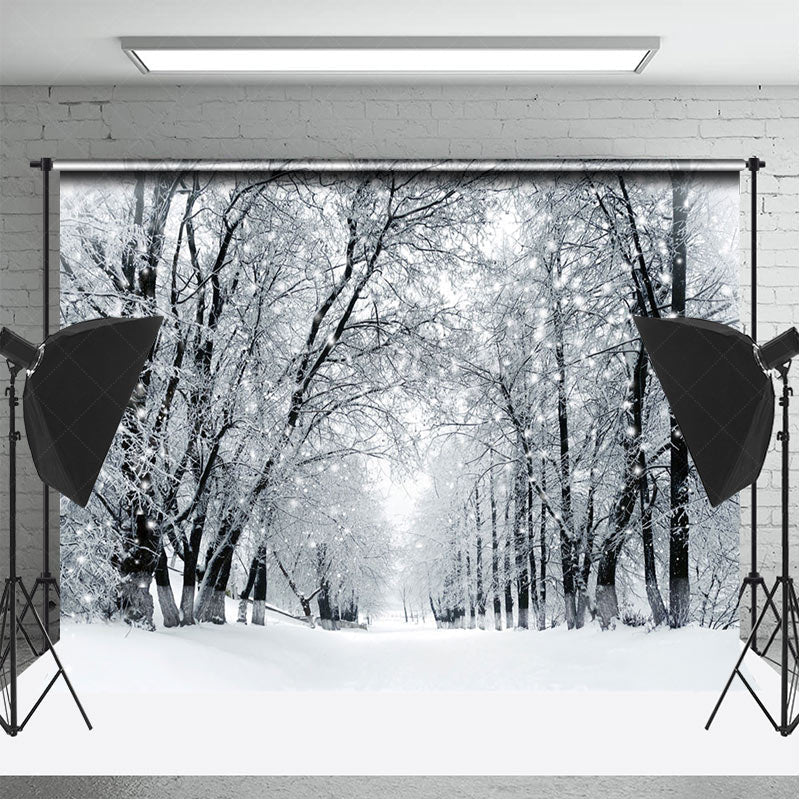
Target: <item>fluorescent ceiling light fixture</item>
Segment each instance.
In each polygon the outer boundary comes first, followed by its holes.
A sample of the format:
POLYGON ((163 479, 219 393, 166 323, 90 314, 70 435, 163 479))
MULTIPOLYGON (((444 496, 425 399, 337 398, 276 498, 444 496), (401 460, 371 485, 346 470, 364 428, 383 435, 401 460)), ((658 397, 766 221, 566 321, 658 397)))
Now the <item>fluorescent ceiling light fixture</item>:
POLYGON ((640 73, 658 50, 658 37, 324 37, 216 38, 161 37, 157 38, 123 38, 121 47, 143 73, 354 73, 358 74, 375 73, 640 73))

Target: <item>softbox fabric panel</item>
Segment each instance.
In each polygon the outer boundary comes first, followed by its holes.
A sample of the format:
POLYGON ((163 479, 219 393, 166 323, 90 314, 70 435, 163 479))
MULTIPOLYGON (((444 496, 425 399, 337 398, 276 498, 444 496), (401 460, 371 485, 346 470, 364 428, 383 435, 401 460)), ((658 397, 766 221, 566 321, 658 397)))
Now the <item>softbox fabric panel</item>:
MULTIPOLYGON (((671 448, 671 418, 658 364, 651 364, 632 317, 678 315, 736 325, 739 312, 739 174, 732 172, 536 172, 495 165, 343 164, 278 164, 273 171, 68 173, 61 180, 62 321, 156 312, 164 317, 145 388, 115 441, 85 510, 66 502, 62 511, 64 609, 83 618, 117 614, 142 627, 158 627, 187 592, 196 621, 285 621, 282 612, 333 630, 389 619, 440 628, 539 627, 664 622, 672 588, 678 624, 728 628, 738 589, 739 510, 735 497, 714 507, 705 496, 704 475, 684 448, 671 448), (113 552, 92 545, 100 531, 112 531, 113 552)), ((745 480, 764 443, 760 427, 734 474, 720 476, 715 500, 745 480)), ((752 414, 766 414, 768 396, 763 393, 752 414)), ((692 447, 699 467, 705 451, 692 447)))
POLYGON ((661 319, 637 317, 635 322, 697 468, 712 505, 716 506, 756 480, 761 469, 771 438, 774 419, 774 393, 771 380, 757 363, 752 338, 728 326, 701 319, 661 319))
POLYGON ((43 345, 42 356, 26 380, 23 396, 26 433, 36 469, 42 480, 81 506, 85 506, 146 359, 152 350, 161 321, 160 317, 126 319, 104 318, 77 323, 50 336, 43 345))

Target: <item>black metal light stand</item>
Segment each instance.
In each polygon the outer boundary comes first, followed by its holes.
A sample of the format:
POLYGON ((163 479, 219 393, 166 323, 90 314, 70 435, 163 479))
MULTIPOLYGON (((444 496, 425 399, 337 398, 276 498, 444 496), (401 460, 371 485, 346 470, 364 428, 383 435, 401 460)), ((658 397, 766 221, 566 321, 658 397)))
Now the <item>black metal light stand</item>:
POLYGON ((2 679, 3 710, 5 715, 0 715, 0 728, 10 735, 15 737, 23 729, 59 677, 63 678, 85 722, 91 731, 92 726, 65 671, 41 618, 33 605, 32 599, 17 572, 16 557, 16 445, 21 436, 16 427, 16 409, 19 403, 16 393, 16 378, 21 368, 9 360, 10 384, 6 391, 9 408, 9 546, 9 576, 5 581, 3 593, 0 602, 0 675, 2 679), (48 649, 57 665, 57 671, 20 724, 19 719, 17 676, 18 634, 23 636, 32 654, 37 657, 48 649), (29 608, 44 643, 42 651, 37 651, 23 623, 23 615, 29 608), (17 591, 21 594, 26 603, 22 614, 17 614, 17 591))
POLYGON ((790 735, 798 725, 798 715, 794 712, 798 686, 798 652, 800 648, 798 637, 798 599, 790 569, 789 551, 789 406, 792 390, 788 384, 789 362, 777 368, 782 381, 782 392, 779 402, 782 408, 782 427, 776 436, 781 443, 782 462, 781 479, 782 526, 781 547, 782 558, 781 571, 767 597, 767 602, 751 629, 749 637, 705 726, 707 731, 710 727, 735 677, 740 679, 777 732, 784 736, 790 735), (746 655, 751 648, 760 655, 779 664, 781 677, 780 720, 776 720, 759 697, 740 669, 746 655), (776 622, 763 650, 759 652, 755 645, 759 629, 764 622, 769 608, 776 614, 776 622), (769 658, 768 653, 780 631, 780 662, 769 658), (779 589, 781 593, 781 611, 778 615, 774 600, 779 589))
MULTIPOLYGON (((751 485, 750 522, 751 535, 750 540, 750 572, 743 578, 736 605, 737 611, 747 589, 750 588, 750 626, 751 632, 756 626, 758 615, 758 604, 759 590, 763 591, 767 607, 770 607, 777 620, 780 619, 777 609, 770 599, 768 587, 764 578, 758 571, 758 523, 757 482, 751 485)), ((754 156, 747 160, 747 168, 751 175, 750 209, 751 223, 750 239, 751 249, 751 315, 750 336, 758 342, 757 327, 757 292, 758 282, 757 269, 758 205, 757 178, 759 170, 765 167, 765 162, 754 156)), ((748 647, 758 654, 763 655, 765 651, 759 651, 757 637, 753 637, 748 647)))
MULTIPOLYGON (((24 619, 38 593, 41 592, 41 615, 47 636, 51 635, 51 612, 57 608, 57 604, 51 597, 51 590, 60 601, 60 592, 57 578, 50 572, 50 488, 43 482, 42 501, 42 571, 35 581, 30 594, 32 599, 30 605, 24 608, 20 618, 24 619)), ((30 167, 41 170, 42 176, 42 326, 43 330, 42 341, 46 340, 50 332, 49 312, 50 296, 50 177, 53 164, 51 157, 30 162, 30 167)), ((44 653, 48 646, 43 639, 40 654, 44 653)))

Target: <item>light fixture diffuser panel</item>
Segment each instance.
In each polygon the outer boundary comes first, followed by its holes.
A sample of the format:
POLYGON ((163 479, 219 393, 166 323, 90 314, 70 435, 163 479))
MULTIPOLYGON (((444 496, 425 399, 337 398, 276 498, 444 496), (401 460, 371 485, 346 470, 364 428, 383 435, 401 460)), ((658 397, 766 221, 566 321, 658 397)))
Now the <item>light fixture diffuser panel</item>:
POLYGON ((203 38, 122 39, 122 47, 142 72, 160 74, 196 73, 357 74, 390 73, 476 74, 575 73, 640 73, 659 47, 659 40, 652 38, 625 39, 602 37, 563 38, 497 37, 432 37, 410 38, 310 37, 246 38, 234 39, 203 38))

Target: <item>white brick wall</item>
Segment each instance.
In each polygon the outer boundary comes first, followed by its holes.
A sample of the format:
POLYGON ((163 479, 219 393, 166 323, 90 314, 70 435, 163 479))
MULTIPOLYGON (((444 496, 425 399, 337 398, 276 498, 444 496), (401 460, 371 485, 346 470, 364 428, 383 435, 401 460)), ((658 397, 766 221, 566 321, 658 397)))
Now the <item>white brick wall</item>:
MULTIPOLYGON (((756 154, 768 163, 759 177, 760 241, 759 337, 763 340, 798 321, 798 87, 524 86, 235 86, 189 87, 155 85, 130 87, 0 87, 0 324, 10 324, 37 341, 40 333, 40 174, 28 167, 28 160, 44 156, 63 158, 266 158, 315 157, 408 158, 693 157, 744 158, 756 154)), ((761 569, 770 582, 779 567, 779 461, 774 446, 760 484, 761 569)), ((39 485, 23 447, 20 481, 20 558, 28 580, 39 572, 39 485)), ((749 181, 743 176, 742 211, 742 299, 749 303, 749 181)), ((797 572, 797 413, 792 430, 792 561, 797 572)), ((748 524, 742 528, 742 557, 748 561, 748 524)), ((0 535, 0 575, 6 563, 5 535, 0 535)), ((749 521, 749 492, 742 493, 742 516, 749 521)), ((54 227, 57 232, 57 178, 53 179, 54 227)), ((54 286, 52 319, 57 319, 57 290, 54 286)), ((6 508, 4 476, 0 498, 6 508)), ((0 531, 5 531, 5 513, 0 516, 0 531)), ((750 320, 746 304, 742 319, 750 320)), ((0 430, 6 431, 4 412, 0 430)))

